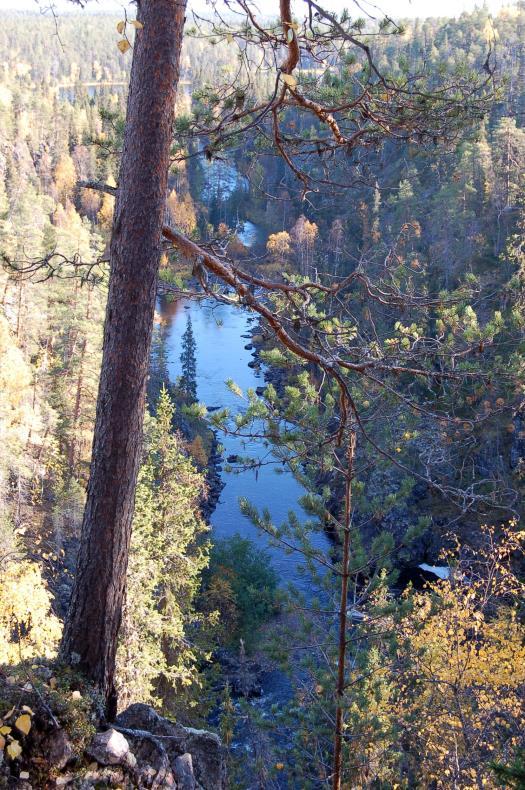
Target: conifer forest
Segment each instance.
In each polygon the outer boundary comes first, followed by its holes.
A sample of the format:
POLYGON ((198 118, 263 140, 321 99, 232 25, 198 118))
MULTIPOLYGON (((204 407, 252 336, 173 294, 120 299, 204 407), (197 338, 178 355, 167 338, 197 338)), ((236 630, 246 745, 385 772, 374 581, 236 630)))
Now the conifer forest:
POLYGON ((428 15, 396 16, 369 2, 330 0, 193 0, 124 0, 118 13, 103 0, 35 0, 33 8, 5 0, 0 12, 0 787, 23 789, 165 788, 184 790, 525 789, 525 3, 477 6, 449 17, 429 4, 428 15))

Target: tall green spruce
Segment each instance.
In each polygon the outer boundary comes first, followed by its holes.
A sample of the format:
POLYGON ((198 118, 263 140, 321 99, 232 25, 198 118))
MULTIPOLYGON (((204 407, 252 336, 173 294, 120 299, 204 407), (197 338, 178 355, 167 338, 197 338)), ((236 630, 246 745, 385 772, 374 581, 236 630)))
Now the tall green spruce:
POLYGON ((146 422, 144 460, 139 472, 128 573, 128 583, 117 660, 117 677, 120 705, 137 701, 158 703, 172 713, 179 707, 184 707, 184 690, 199 682, 198 662, 202 658, 193 638, 189 643, 187 635, 200 621, 194 605, 203 569, 207 567, 209 554, 208 529, 200 514, 200 500, 204 491, 204 478, 196 469, 185 451, 180 438, 172 429, 174 407, 165 388, 160 393, 155 417, 150 417, 146 422))
POLYGON ((188 315, 186 329, 182 337, 182 352, 180 356, 180 360, 182 365, 182 374, 180 380, 181 387, 187 399, 191 403, 196 402, 197 398, 196 365, 196 343, 193 332, 191 317, 188 315))

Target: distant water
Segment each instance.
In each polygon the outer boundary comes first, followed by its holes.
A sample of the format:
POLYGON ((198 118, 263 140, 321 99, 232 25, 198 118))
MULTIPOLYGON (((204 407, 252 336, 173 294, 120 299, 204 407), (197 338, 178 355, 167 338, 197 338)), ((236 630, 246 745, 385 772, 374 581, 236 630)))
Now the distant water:
POLYGON ((239 171, 232 161, 215 159, 211 162, 203 161, 201 172, 203 183, 203 188, 199 197, 210 210, 214 205, 218 212, 218 217, 231 228, 235 229, 239 239, 245 247, 252 248, 265 243, 268 234, 262 227, 245 218, 242 198, 250 193, 250 181, 243 175, 239 171), (231 197, 241 198, 240 204, 235 210, 228 202, 231 197))
POLYGON ((249 188, 249 183, 247 178, 241 175, 236 167, 233 163, 219 159, 215 159, 211 162, 204 161, 202 169, 205 186, 205 193, 203 197, 208 204, 215 200, 225 200, 236 192, 248 192, 249 188))
POLYGON ((262 229, 257 225, 248 220, 246 220, 241 223, 236 232, 237 236, 244 246, 250 248, 255 246, 259 241, 264 240, 266 235, 262 229))

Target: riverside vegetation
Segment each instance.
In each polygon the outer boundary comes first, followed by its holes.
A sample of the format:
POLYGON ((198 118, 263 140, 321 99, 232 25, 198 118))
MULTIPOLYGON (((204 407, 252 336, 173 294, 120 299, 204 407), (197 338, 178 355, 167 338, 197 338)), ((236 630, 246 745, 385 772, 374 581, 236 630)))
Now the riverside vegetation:
POLYGON ((240 18, 197 17, 185 28, 172 0, 140 0, 137 21, 77 10, 60 18, 4 12, 0 29, 0 303, 0 664, 0 782, 7 787, 217 787, 249 788, 524 787, 525 659, 522 499, 525 451, 523 296, 525 249, 525 8, 521 2, 491 16, 485 8, 451 19, 380 21, 332 11, 311 0, 294 12, 284 0, 268 20, 239 0, 240 18), (213 299, 257 316, 248 343, 267 382, 247 391, 229 380, 240 409, 199 403, 199 337, 189 312, 177 358, 169 358, 164 313, 152 314, 159 294, 163 300, 213 299), (241 534, 218 540, 209 520, 227 474, 257 473, 267 465, 297 478, 304 494, 281 525, 265 510, 242 497, 238 507, 270 545, 298 560, 300 585, 279 577, 267 552, 241 534), (163 58, 173 78, 150 93, 160 122, 147 126, 140 91, 128 91, 132 55, 135 86, 151 81, 149 51, 163 58), (249 697, 261 688, 261 675, 277 668, 290 679, 277 705, 258 708, 249 697), (222 436, 237 436, 247 449, 231 459, 221 458, 222 436), (438 571, 422 580, 421 564, 438 571))

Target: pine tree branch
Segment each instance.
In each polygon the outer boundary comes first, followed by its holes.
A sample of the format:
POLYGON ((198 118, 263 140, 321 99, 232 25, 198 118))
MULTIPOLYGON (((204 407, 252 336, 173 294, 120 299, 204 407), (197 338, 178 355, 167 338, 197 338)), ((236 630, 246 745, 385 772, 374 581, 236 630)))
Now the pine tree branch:
POLYGON ((103 182, 92 180, 82 180, 77 182, 78 188, 83 188, 90 189, 108 194, 112 196, 116 197, 118 189, 103 182))

